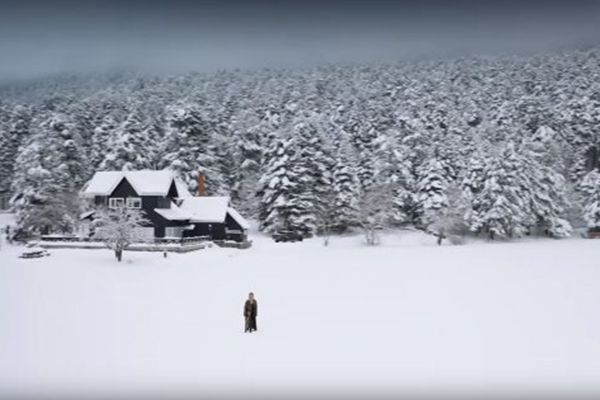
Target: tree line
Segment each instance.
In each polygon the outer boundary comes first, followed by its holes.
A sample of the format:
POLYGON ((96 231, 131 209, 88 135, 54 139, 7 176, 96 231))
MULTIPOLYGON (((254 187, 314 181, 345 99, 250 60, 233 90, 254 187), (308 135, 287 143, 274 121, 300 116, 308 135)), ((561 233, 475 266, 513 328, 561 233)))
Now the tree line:
POLYGON ((496 238, 512 238, 527 235, 569 236, 574 226, 600 229, 600 186, 598 132, 600 125, 599 51, 595 49, 520 57, 482 57, 375 65, 356 65, 290 69, 237 70, 169 76, 126 74, 57 77, 0 87, 0 195, 9 192, 20 230, 26 234, 73 231, 81 207, 78 192, 96 170, 172 168, 195 191, 197 173, 205 174, 208 194, 230 196, 234 204, 247 216, 258 219, 261 230, 270 233, 289 231, 305 236, 343 232, 360 226, 371 244, 376 242, 376 230, 390 226, 413 226, 443 237, 470 234, 496 238))

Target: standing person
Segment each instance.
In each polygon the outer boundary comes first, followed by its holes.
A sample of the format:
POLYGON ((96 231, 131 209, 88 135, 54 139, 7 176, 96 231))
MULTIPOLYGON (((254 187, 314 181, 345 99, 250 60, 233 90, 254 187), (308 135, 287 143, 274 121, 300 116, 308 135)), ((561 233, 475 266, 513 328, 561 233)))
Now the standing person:
POLYGON ((244 306, 244 310, 243 314, 245 319, 245 332, 252 332, 257 330, 257 325, 256 321, 257 313, 257 302, 254 297, 254 293, 250 292, 244 306))

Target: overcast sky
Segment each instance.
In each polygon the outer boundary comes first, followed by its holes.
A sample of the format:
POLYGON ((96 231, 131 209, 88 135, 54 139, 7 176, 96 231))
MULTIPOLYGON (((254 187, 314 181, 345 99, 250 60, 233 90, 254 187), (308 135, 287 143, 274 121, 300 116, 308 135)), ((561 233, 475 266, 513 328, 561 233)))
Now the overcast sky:
POLYGON ((111 71, 117 69, 136 69, 154 73, 277 65, 300 65, 336 62, 351 62, 404 59, 423 55, 437 57, 452 54, 541 51, 552 48, 595 44, 600 38, 600 2, 564 1, 412 1, 277 1, 125 1, 0 1, 0 80, 7 81, 63 72, 111 71))

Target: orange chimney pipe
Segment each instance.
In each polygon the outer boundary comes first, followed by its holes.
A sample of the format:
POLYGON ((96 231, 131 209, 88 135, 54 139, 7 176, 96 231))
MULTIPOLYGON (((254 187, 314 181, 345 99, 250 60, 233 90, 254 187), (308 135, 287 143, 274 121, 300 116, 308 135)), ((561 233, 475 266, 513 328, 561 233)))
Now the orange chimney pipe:
POLYGON ((205 178, 203 173, 199 172, 197 178, 197 196, 206 196, 205 178))

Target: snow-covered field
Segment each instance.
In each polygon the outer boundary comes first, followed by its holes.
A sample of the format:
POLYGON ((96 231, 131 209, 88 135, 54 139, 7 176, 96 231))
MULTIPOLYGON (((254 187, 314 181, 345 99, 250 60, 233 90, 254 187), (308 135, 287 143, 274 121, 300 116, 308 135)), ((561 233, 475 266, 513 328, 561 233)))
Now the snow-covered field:
POLYGON ((372 395, 393 393, 452 394, 469 392, 586 393, 600 389, 600 242, 591 240, 531 240, 512 243, 472 243, 462 246, 434 246, 432 238, 413 232, 387 233, 381 246, 372 249, 361 245, 361 236, 334 238, 326 249, 318 239, 296 244, 278 244, 259 236, 250 250, 212 248, 188 254, 170 254, 165 260, 161 254, 126 252, 123 263, 118 264, 108 250, 53 250, 48 258, 30 260, 17 259, 20 248, 3 246, 0 255, 0 393, 158 394, 163 393, 261 396, 266 393, 368 393, 372 395), (255 291, 259 302, 258 333, 243 334, 242 307, 248 291, 255 291))

